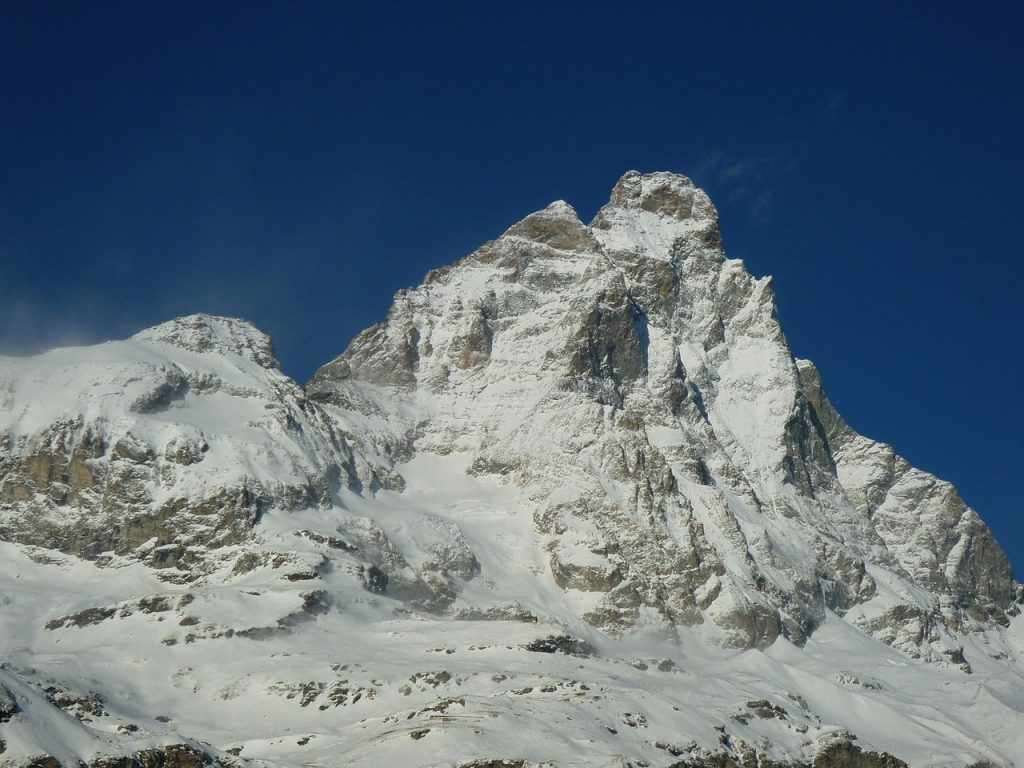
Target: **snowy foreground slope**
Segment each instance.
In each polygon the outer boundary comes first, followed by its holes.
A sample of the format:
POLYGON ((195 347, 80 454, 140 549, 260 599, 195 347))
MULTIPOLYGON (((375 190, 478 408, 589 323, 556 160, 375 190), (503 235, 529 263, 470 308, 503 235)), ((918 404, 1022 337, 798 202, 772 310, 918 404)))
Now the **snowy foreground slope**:
POLYGON ((756 279, 722 253, 716 210, 682 175, 629 173, 589 226, 563 201, 552 204, 396 299, 385 323, 365 331, 303 389, 281 372, 268 337, 244 321, 198 315, 176 319, 123 341, 0 360, 0 765, 181 766, 527 766, 1008 766, 1024 762, 1024 621, 1007 560, 986 527, 950 485, 908 465, 888 446, 857 435, 831 407, 813 364, 793 358, 779 325, 770 278, 756 279))

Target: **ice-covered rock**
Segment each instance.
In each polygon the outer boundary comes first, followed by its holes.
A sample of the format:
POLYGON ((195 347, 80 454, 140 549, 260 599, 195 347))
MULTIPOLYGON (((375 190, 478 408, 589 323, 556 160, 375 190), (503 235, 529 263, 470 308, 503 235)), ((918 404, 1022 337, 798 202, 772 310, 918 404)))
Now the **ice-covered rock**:
POLYGON ((831 409, 811 368, 794 360, 779 323, 770 278, 756 279, 722 252, 717 213, 707 196, 682 175, 626 173, 589 227, 561 200, 526 218, 461 262, 430 274, 422 286, 398 293, 386 323, 360 335, 343 355, 317 372, 307 390, 343 423, 359 423, 371 405, 379 427, 366 441, 396 468, 416 454, 465 453, 476 476, 493 475, 521 487, 532 500, 529 511, 550 555, 551 577, 563 588, 602 594, 582 617, 606 631, 625 632, 656 619, 664 630, 707 622, 721 630, 720 641, 739 647, 766 647, 781 635, 800 644, 830 612, 889 599, 912 610, 888 611, 884 630, 863 616, 859 625, 886 638, 925 613, 935 625, 912 643, 927 656, 967 627, 1004 620, 1015 596, 1009 565, 987 530, 950 487, 896 459, 887 448, 853 434, 831 409), (886 596, 875 583, 884 574, 886 596))
POLYGON ((278 368, 269 338, 244 321, 198 315, 167 322, 124 341, 88 347, 53 350, 30 359, 0 358, 11 397, 0 413, 0 504, 0 534, 8 539, 87 557, 139 558, 163 570, 167 578, 188 581, 217 565, 210 552, 250 540, 259 517, 270 507, 300 508, 330 504, 333 487, 347 483, 357 470, 343 440, 315 404, 278 368))

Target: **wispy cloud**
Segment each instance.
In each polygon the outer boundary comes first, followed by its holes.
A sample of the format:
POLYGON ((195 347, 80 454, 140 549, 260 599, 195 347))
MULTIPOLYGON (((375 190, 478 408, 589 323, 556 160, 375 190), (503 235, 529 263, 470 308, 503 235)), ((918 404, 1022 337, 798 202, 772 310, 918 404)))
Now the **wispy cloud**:
POLYGON ((737 157, 716 149, 706 154, 695 166, 693 174, 698 183, 709 189, 714 198, 733 205, 746 205, 753 220, 764 223, 772 220, 776 200, 773 190, 775 178, 784 164, 781 155, 766 154, 737 157))
POLYGON ((796 111, 780 114, 766 131, 759 151, 742 153, 719 149, 706 152, 692 168, 695 181, 707 189, 716 201, 736 207, 745 207, 751 221, 763 224, 772 222, 783 204, 785 184, 788 176, 800 166, 807 153, 807 137, 821 133, 841 118, 845 102, 842 92, 832 91, 820 95, 796 111))

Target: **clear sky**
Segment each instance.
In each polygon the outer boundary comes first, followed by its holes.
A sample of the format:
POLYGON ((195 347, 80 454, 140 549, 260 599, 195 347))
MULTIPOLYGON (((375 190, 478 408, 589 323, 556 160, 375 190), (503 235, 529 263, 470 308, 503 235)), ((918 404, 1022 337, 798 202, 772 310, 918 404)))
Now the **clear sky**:
POLYGON ((1024 571, 1024 529, 1019 488, 1024 452, 1022 277, 1024 150, 1024 11, 1019 4, 772 3, 533 4, 288 2, 50 3, 35 1, 0 7, 0 353, 27 353, 47 346, 119 338, 171 317, 198 311, 247 317, 274 337, 285 370, 301 381, 341 351, 359 330, 383 318, 392 295, 555 199, 567 199, 589 220, 625 169, 685 172, 707 189, 720 209, 726 250, 758 275, 775 274, 781 316, 795 354, 817 361, 832 399, 855 429, 891 443, 913 463, 954 482, 993 528, 1021 576, 1024 571))

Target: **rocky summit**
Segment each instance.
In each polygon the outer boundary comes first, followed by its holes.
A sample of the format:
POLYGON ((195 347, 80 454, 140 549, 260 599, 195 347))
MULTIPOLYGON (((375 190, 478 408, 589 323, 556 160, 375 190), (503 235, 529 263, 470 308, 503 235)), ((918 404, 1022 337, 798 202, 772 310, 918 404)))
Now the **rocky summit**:
POLYGON ((707 195, 680 174, 629 172, 589 225, 561 200, 529 216, 471 254, 397 294, 385 321, 363 332, 303 388, 282 373, 269 338, 244 320, 199 315, 173 320, 122 341, 0 360, 0 763, 20 766, 582 766, 773 767, 1011 766, 1024 755, 1024 625, 1021 588, 986 525, 949 484, 911 466, 888 445, 857 434, 831 406, 813 363, 793 357, 779 322, 771 278, 756 278, 723 251, 717 212, 707 195))

